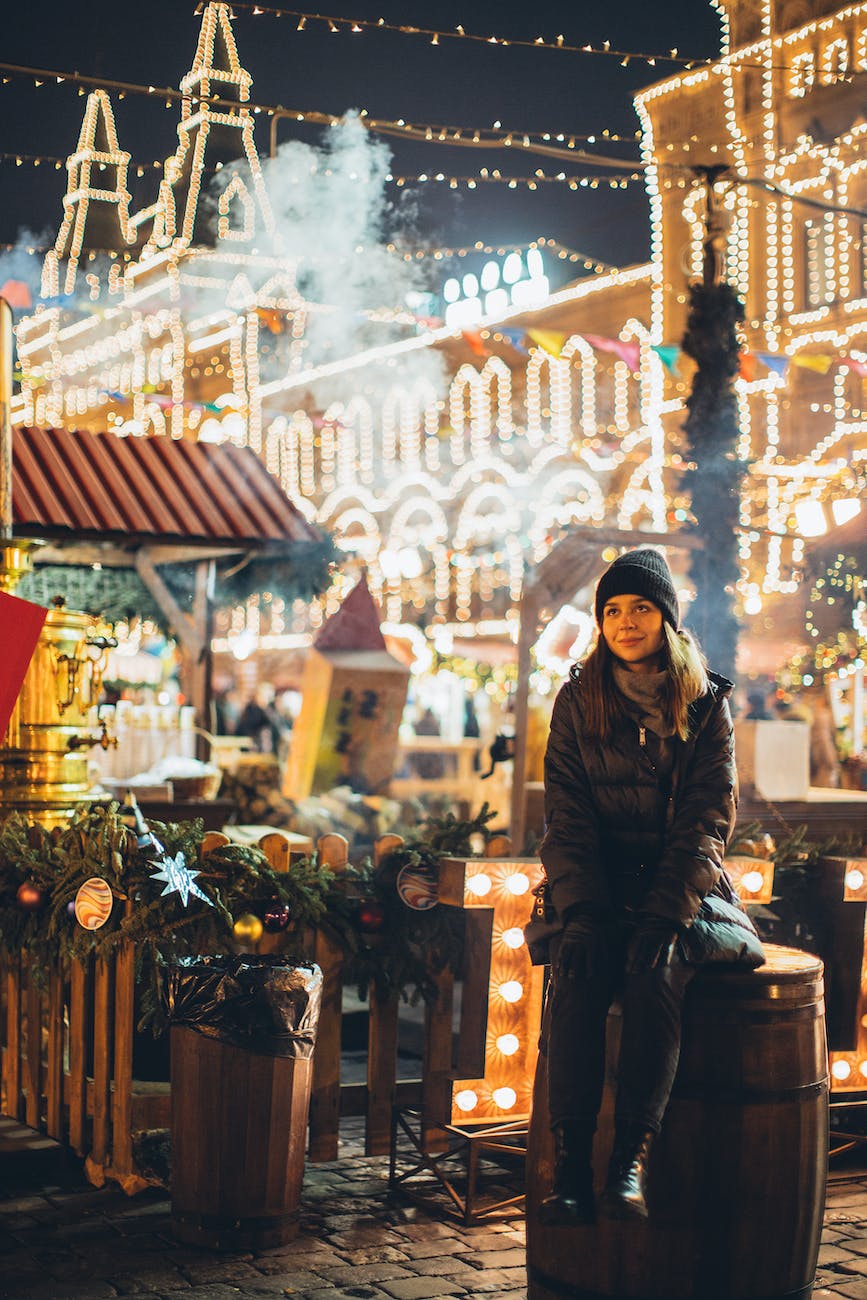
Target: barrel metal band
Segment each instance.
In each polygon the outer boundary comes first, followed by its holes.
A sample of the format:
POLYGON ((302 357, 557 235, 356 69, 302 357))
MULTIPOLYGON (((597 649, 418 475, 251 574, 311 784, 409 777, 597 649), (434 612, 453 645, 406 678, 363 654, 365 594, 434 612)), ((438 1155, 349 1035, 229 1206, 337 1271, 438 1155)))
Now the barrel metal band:
MULTIPOLYGON (((542 1300, 533 1291, 534 1284, 543 1287, 553 1295, 566 1297, 570 1300, 612 1300, 612 1293, 602 1293, 579 1288, 555 1278, 528 1264, 528 1279, 530 1283, 529 1300, 542 1300)), ((807 1285, 794 1291, 756 1296, 751 1300, 809 1300, 813 1293, 813 1281, 807 1285)), ((633 1294, 624 1300, 659 1300, 655 1297, 633 1294)), ((704 1291, 700 1300, 713 1300, 704 1291)))
POLYGON ((691 1088, 687 1083, 679 1087, 676 1081, 671 1096, 679 1100, 692 1100, 715 1104, 747 1105, 752 1104, 778 1104, 793 1100, 806 1100, 827 1094, 829 1090, 829 1082, 826 1078, 820 1081, 784 1089, 769 1090, 771 1089, 739 1087, 735 1089, 716 1088, 703 1082, 691 1088))

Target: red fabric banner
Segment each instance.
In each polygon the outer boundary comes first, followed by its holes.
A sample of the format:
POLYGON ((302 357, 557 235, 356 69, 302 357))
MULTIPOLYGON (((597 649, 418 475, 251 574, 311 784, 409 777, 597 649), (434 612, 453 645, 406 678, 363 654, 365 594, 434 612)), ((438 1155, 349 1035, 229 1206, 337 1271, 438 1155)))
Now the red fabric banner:
POLYGON ((48 611, 41 606, 6 593, 0 592, 0 651, 3 661, 3 668, 0 674, 0 736, 4 736, 14 707, 39 638, 48 611))

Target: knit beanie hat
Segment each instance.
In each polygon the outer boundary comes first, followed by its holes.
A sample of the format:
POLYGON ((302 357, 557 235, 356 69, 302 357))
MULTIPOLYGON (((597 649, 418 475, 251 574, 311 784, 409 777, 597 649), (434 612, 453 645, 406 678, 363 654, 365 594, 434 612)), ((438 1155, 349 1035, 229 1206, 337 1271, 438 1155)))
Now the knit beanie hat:
POLYGON ((595 597, 595 613, 598 626, 602 626, 602 615, 605 603, 615 596, 627 594, 643 596, 652 601, 660 610, 665 620, 677 631, 679 624, 679 606, 671 572, 663 555, 654 549, 641 548, 627 552, 615 559, 599 580, 595 597))

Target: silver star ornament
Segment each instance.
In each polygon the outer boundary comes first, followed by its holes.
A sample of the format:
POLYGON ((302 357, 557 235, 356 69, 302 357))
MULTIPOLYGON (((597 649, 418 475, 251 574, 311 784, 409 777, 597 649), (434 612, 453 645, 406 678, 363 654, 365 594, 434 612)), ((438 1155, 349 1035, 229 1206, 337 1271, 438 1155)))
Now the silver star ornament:
POLYGON ((195 883, 195 878, 201 872, 187 868, 183 853, 179 851, 174 857, 167 855, 161 859, 160 869, 149 876, 152 880, 166 882, 161 896, 176 892, 180 895, 183 906, 187 908, 190 894, 213 906, 213 902, 207 896, 195 883))

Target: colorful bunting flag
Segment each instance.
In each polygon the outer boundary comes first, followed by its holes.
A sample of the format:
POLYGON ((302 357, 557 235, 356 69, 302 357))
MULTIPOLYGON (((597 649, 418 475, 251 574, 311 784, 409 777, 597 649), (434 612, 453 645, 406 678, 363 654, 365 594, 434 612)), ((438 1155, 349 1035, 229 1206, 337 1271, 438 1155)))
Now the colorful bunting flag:
POLYGON ((501 327, 499 331, 507 343, 516 351, 523 354, 528 354, 528 349, 525 342, 527 334, 526 330, 501 327))
POLYGON ((773 354, 761 352, 755 354, 759 362, 774 373, 784 378, 787 372, 789 364, 789 358, 778 354, 773 354))
POLYGON ((741 352, 739 358, 739 377, 747 382, 753 382, 756 377, 757 358, 756 354, 747 352, 741 352))
POLYGON ((658 357, 669 374, 676 378, 680 377, 678 363, 681 352, 680 346, 674 345, 651 345, 651 349, 658 357))
POLYGON ((491 355, 490 350, 485 344, 479 332, 464 330, 461 333, 474 355, 481 357, 487 357, 491 355))
POLYGON ((568 336, 559 332, 545 329, 530 328, 525 331, 526 335, 541 348, 550 355, 559 359, 568 336))
POLYGON ((638 342, 627 342, 602 336, 582 335, 590 346, 597 350, 614 354, 626 363, 633 372, 637 372, 640 367, 640 346, 638 342))
POLYGON ((832 355, 820 354, 805 354, 793 355, 789 360, 792 365, 811 370, 822 375, 827 374, 835 359, 832 355))

